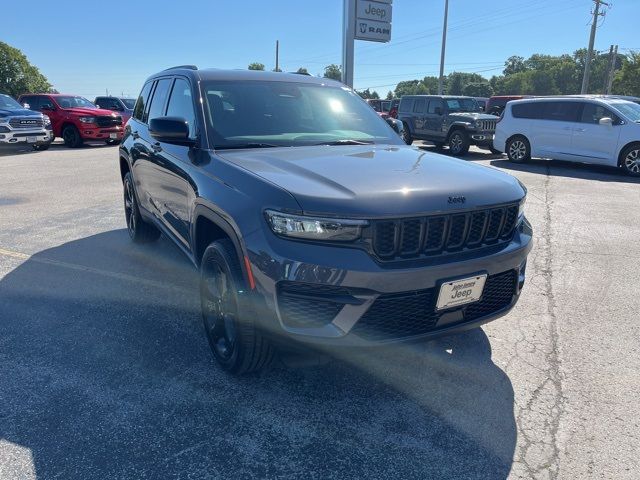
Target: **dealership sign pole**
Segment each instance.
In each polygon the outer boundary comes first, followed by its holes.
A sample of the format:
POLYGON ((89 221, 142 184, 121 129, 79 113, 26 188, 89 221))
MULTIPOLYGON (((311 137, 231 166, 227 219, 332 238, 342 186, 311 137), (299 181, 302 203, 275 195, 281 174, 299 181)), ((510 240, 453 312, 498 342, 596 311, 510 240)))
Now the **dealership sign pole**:
POLYGON ((343 31, 342 82, 352 88, 353 84, 354 52, 354 39, 386 43, 390 41, 391 33, 392 7, 392 0, 344 0, 343 31))

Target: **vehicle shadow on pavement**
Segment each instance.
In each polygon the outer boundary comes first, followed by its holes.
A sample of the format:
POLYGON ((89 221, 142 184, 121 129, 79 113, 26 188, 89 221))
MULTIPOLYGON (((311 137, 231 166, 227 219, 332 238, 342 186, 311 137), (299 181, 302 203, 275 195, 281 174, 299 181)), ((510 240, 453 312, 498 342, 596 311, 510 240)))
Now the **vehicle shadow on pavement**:
POLYGON ((559 160, 530 160, 525 163, 514 163, 505 158, 503 159, 493 160, 489 163, 493 166, 506 170, 534 173, 538 174, 597 181, 636 184, 640 184, 640 178, 628 176, 619 168, 600 165, 595 165, 578 163, 559 160))
POLYGON ((15 267, 0 280, 0 454, 2 475, 19 476, 31 467, 38 478, 274 478, 507 478, 511 467, 516 441, 513 388, 507 375, 492 362, 489 339, 481 329, 420 344, 355 352, 341 351, 326 365, 303 368, 276 366, 259 375, 237 378, 224 374, 214 364, 201 326, 196 270, 165 240, 144 247, 130 244, 125 230, 115 230, 63 244, 26 258, 6 257, 15 267))

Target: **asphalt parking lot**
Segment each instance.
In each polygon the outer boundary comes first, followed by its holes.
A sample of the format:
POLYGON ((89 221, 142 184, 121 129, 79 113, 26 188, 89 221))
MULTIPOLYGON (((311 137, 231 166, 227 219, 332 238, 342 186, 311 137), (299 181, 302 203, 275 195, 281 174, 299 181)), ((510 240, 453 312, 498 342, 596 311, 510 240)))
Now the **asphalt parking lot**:
POLYGON ((541 161, 515 166, 499 156, 475 150, 466 159, 516 175, 529 189, 527 214, 535 230, 535 245, 529 260, 527 285, 518 306, 508 315, 480 329, 418 345, 391 347, 373 352, 342 352, 322 365, 277 365, 262 374, 238 379, 222 373, 215 366, 202 330, 194 269, 166 239, 145 247, 130 244, 125 228, 116 147, 99 146, 70 150, 55 143, 48 152, 0 151, 0 478, 316 478, 600 478, 633 479, 640 470, 640 374, 640 298, 636 290, 640 265, 640 182, 610 169, 541 161))

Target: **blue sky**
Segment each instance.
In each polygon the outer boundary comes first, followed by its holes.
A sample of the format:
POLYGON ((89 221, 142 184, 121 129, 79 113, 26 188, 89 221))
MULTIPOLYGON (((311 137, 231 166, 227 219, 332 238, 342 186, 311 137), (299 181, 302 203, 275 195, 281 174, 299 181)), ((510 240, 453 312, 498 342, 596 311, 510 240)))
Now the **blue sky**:
MULTIPOLYGON (((341 63, 342 0, 218 0, 167 2, 152 0, 133 0, 42 2, 36 0, 29 8, 34 14, 26 17, 24 2, 3 2, 0 40, 21 49, 61 92, 79 94, 91 98, 108 90, 112 93, 135 96, 148 74, 176 64, 193 63, 201 67, 244 68, 253 60, 263 63, 271 70, 274 66, 275 40, 280 39, 281 68, 288 72, 304 65, 313 74, 320 74, 327 63, 341 63)), ((591 0, 450 0, 446 71, 478 72, 486 76, 500 73, 505 59, 511 55, 528 56, 533 53, 557 54, 574 51, 588 43, 591 0)), ((437 74, 440 50, 442 18, 444 0, 394 0, 392 41, 387 44, 356 41, 355 64, 355 88, 374 87, 383 95, 399 81, 437 74)), ((613 4, 597 33, 596 49, 608 50, 610 44, 617 43, 624 54, 629 49, 640 49, 636 26, 640 11, 640 0, 613 0, 613 4)))

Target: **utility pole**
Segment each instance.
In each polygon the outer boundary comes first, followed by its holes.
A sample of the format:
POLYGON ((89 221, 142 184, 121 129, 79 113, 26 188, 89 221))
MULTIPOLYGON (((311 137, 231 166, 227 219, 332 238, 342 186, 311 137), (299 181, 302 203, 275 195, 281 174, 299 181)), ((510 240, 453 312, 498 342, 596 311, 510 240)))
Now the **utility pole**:
POLYGON ((611 46, 612 51, 610 53, 610 61, 608 73, 606 80, 604 91, 607 95, 611 94, 613 81, 616 67, 618 49, 618 45, 611 46))
POLYGON ((595 4, 593 12, 593 18, 592 22, 588 49, 586 59, 582 85, 581 90, 581 94, 586 94, 588 90, 590 72, 591 62, 593 51, 598 18, 600 16, 605 16, 605 12, 600 13, 599 11, 600 5, 604 5, 608 7, 610 5, 602 0, 593 0, 595 4))
POLYGON ((448 0, 445 0, 444 20, 443 27, 442 42, 440 64, 440 68, 438 86, 438 96, 443 94, 444 66, 445 55, 446 45, 447 23, 448 17, 448 0))
POLYGON ((276 40, 275 60, 275 71, 278 72, 280 71, 279 66, 279 40, 276 40))

